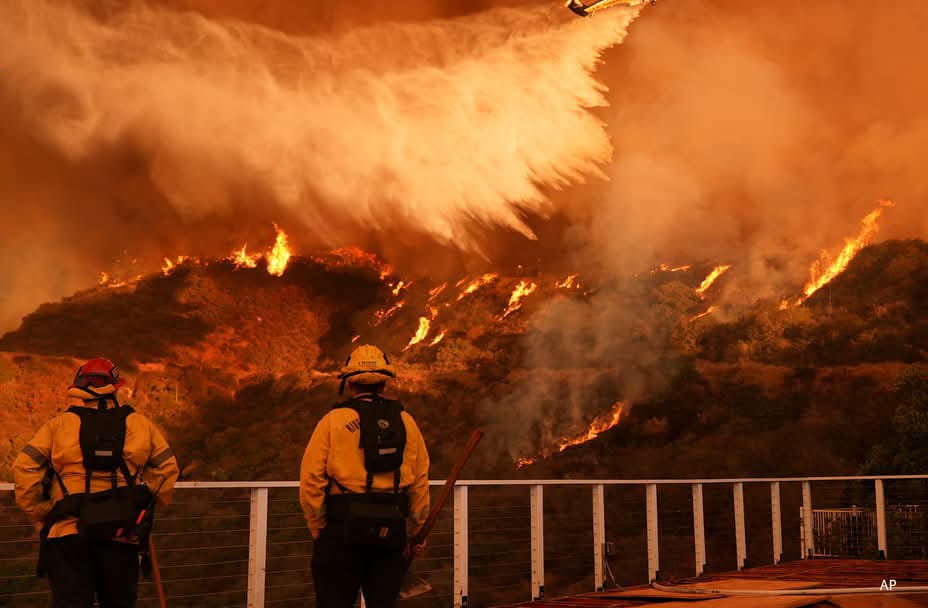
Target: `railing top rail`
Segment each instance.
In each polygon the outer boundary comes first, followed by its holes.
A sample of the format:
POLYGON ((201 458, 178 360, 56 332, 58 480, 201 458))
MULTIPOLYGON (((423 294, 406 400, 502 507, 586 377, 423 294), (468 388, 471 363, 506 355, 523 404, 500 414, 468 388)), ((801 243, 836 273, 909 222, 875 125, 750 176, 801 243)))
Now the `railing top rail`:
MULTIPOLYGON (((517 479, 459 480, 457 484, 463 486, 489 486, 493 487, 508 486, 570 486, 617 485, 630 486, 654 484, 665 485, 712 484, 791 482, 811 482, 887 480, 911 480, 928 479, 928 474, 919 475, 853 476, 785 477, 755 478, 662 479, 517 479)), ((197 481, 177 482, 177 489, 294 488, 299 487, 299 481, 292 481, 231 481, 227 482, 207 481, 197 481)), ((11 483, 0 483, 0 491, 12 491, 15 486, 11 483)), ((429 485, 438 486, 444 485, 444 480, 432 480, 429 485)))

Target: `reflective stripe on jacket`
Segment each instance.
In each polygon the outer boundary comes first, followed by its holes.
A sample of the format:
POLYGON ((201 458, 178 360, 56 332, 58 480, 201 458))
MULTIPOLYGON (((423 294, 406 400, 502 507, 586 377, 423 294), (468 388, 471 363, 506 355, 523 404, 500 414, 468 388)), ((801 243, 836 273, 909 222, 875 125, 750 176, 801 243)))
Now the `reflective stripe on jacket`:
MULTIPOLYGON (((42 481, 50 465, 57 471, 69 493, 79 494, 85 491, 85 472, 79 439, 80 419, 75 413, 64 412, 46 423, 20 452, 13 465, 16 502, 33 524, 41 523, 54 504, 64 496, 57 479, 52 479, 49 500, 43 498, 42 481)), ((157 499, 158 504, 167 505, 170 501, 179 472, 177 461, 163 434, 149 419, 139 413, 131 413, 126 420, 126 436, 123 453, 130 474, 149 484, 153 492, 164 482, 157 499)), ((52 526, 48 538, 53 538, 77 534, 76 518, 66 518, 52 526)), ((105 491, 112 487, 112 476, 107 472, 94 472, 91 479, 91 492, 105 491)), ((117 471, 117 486, 128 485, 121 472, 117 471)), ((84 407, 96 407, 95 403, 81 404, 84 407)))

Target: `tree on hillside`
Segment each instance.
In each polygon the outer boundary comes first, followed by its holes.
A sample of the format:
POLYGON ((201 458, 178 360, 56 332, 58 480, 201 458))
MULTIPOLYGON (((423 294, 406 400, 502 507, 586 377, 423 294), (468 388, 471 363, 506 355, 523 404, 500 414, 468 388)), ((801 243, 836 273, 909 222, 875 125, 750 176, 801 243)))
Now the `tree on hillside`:
POLYGON ((920 367, 913 367, 901 375, 896 384, 894 394, 896 406, 892 421, 892 434, 886 439, 873 447, 868 461, 864 468, 866 474, 924 474, 928 469, 928 369, 920 367))

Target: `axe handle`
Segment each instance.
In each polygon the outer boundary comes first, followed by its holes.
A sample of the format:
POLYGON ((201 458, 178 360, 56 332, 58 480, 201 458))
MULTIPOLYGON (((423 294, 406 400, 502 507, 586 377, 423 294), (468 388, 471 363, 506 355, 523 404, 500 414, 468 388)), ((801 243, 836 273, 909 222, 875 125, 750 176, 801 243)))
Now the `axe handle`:
POLYGON ((472 434, 462 453, 449 474, 438 498, 432 507, 426 521, 422 527, 411 541, 411 545, 419 545, 424 542, 434 527, 441 510, 450 497, 454 486, 464 466, 484 434, 483 430, 475 430, 472 434))
POLYGON ((160 608, 167 608, 166 597, 162 582, 161 575, 157 559, 157 555, 152 537, 149 537, 148 546, 149 554, 151 562, 152 572, 158 596, 160 608))

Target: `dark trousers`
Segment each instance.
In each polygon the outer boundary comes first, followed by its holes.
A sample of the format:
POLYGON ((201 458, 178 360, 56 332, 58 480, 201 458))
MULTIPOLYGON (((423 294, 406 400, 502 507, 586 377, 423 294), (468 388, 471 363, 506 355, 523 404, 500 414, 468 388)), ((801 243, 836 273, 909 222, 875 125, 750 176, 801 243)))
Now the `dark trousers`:
POLYGON ((115 542, 88 542, 74 535, 49 540, 46 547, 47 554, 47 570, 52 592, 52 608, 91 608, 96 593, 100 608, 134 608, 136 603, 139 569, 138 548, 134 545, 115 542))
POLYGON ((313 547, 312 568, 317 608, 352 608, 360 588, 368 608, 393 608, 409 564, 400 551, 386 550, 381 548, 346 544, 339 528, 331 525, 323 529, 313 547))

